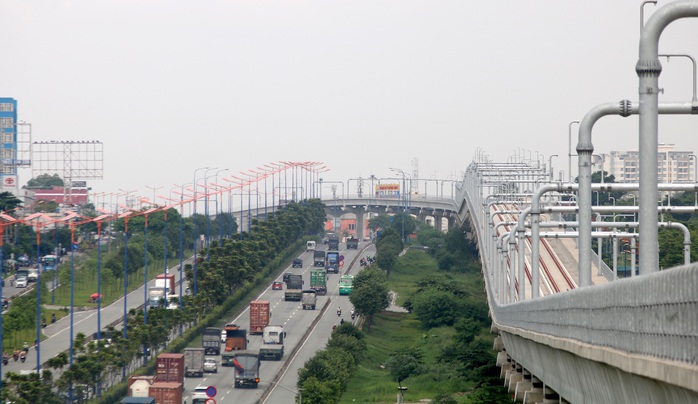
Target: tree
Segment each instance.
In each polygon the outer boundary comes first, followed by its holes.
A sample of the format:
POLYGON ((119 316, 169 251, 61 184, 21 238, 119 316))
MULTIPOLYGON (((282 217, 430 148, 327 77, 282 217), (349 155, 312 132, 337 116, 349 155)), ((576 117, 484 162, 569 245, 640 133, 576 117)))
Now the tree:
POLYGON ((16 197, 10 192, 4 191, 6 192, 0 192, 0 211, 6 211, 11 210, 17 207, 22 205, 21 200, 16 197))
POLYGON ((29 180, 24 188, 31 189, 50 189, 54 186, 63 187, 64 183, 63 179, 56 174, 51 175, 49 174, 42 174, 38 176, 29 180))
POLYGON ((425 328, 432 328, 445 325, 452 326, 458 317, 459 309, 458 299, 450 292, 433 289, 429 289, 417 294, 411 298, 411 307, 413 312, 425 328))
POLYGON ((389 369, 393 380, 400 382, 413 375, 418 375, 424 371, 424 367, 414 356, 398 354, 390 357, 385 363, 385 367, 389 369))
POLYGON ((368 321, 367 326, 369 330, 373 315, 387 308, 390 304, 389 291, 385 279, 379 271, 375 269, 368 268, 360 272, 356 277, 354 281, 354 286, 349 298, 354 307, 357 314, 367 317, 368 321), (358 287, 356 284, 358 278, 358 287))

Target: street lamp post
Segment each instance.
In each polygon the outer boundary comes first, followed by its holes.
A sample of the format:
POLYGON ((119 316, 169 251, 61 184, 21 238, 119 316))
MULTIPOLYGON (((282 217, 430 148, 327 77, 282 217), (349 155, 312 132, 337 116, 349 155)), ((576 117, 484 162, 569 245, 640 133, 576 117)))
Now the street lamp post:
POLYGON ((197 206, 197 190, 198 186, 197 182, 196 173, 201 170, 206 170, 210 167, 202 167, 198 168, 194 171, 194 176, 193 185, 194 189, 193 204, 193 216, 192 214, 193 222, 194 250, 193 272, 194 282, 193 295, 196 296, 197 292, 197 249, 198 245, 197 226, 196 210, 197 206))

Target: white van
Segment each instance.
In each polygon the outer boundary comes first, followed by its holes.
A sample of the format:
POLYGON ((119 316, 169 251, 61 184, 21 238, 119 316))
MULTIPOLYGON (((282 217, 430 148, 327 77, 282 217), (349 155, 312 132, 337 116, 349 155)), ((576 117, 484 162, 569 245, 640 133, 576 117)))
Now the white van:
POLYGON ((316 242, 314 241, 308 241, 307 244, 306 248, 306 252, 311 251, 315 251, 316 247, 316 242))

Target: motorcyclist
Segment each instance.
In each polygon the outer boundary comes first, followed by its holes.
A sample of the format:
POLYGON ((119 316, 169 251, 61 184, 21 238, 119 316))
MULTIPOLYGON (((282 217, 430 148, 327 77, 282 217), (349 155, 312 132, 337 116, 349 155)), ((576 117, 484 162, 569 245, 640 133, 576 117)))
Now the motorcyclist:
POLYGON ((27 342, 25 341, 23 344, 23 350, 24 352, 28 352, 29 348, 29 346, 27 342))
POLYGON ((337 315, 340 316, 341 316, 341 307, 338 307, 337 310, 337 315))
POLYGON ((19 359, 20 351, 16 349, 15 349, 12 356, 13 356, 13 360, 16 361, 19 359))
POLYGON ((344 324, 344 320, 342 318, 340 321, 340 325, 344 324))
POLYGON ((22 363, 24 363, 26 359, 26 354, 23 350, 20 354, 20 359, 22 363))
POLYGON ((3 365, 7 365, 9 361, 9 354, 8 354, 5 352, 4 351, 2 357, 3 365))

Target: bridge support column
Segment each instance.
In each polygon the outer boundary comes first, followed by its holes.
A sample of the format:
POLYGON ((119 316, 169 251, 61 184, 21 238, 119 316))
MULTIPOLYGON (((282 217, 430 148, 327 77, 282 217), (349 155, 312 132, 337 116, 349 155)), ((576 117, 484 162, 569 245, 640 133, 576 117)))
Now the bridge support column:
POLYGON ((510 356, 508 354, 506 360, 501 366, 500 374, 500 378, 506 379, 507 372, 511 371, 513 368, 512 360, 510 356))
POLYGON ((544 389, 544 393, 543 404, 559 404, 563 402, 560 397, 558 393, 551 388, 545 385, 544 389))
POLYGON ((531 378, 532 388, 528 391, 524 393, 523 400, 523 404, 531 404, 535 403, 542 402, 544 398, 544 386, 542 381, 533 375, 531 378))
POLYGON ((437 214, 435 214, 434 217, 435 225, 435 229, 441 231, 442 229, 442 223, 443 215, 437 214))
POLYGON ((456 217, 450 216, 448 218, 448 226, 447 230, 451 230, 451 229, 455 228, 456 217))
POLYGON ((517 383, 515 388, 514 395, 514 400, 517 402, 523 402, 524 398, 526 392, 532 390, 532 385, 531 374, 527 369, 523 369, 522 375, 523 379, 517 383))
POLYGON ((517 364, 515 368, 515 371, 510 374, 509 381, 507 388, 509 393, 515 393, 517 384, 523 380, 523 369, 521 365, 517 364))
POLYGON ((354 213, 355 213, 356 217, 356 227, 357 237, 359 240, 363 240, 365 232, 366 223, 364 221, 364 209, 362 208, 357 208, 354 213))

